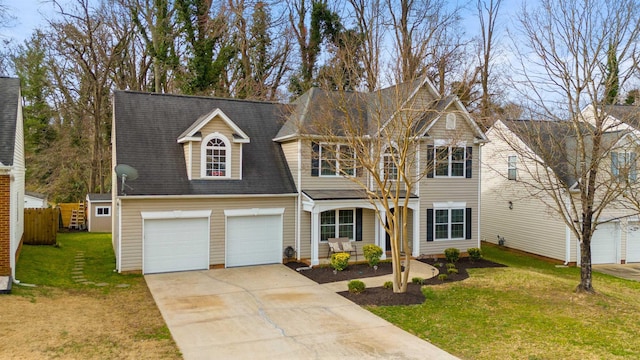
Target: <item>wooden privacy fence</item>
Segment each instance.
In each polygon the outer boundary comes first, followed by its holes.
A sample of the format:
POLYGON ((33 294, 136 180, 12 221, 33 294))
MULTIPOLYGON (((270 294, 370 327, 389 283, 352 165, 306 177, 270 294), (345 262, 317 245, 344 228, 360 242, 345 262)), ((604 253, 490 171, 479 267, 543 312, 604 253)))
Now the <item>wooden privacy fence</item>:
POLYGON ((56 244, 56 237, 59 225, 60 210, 57 208, 31 208, 27 209, 24 209, 24 244, 35 245, 52 245, 56 244))

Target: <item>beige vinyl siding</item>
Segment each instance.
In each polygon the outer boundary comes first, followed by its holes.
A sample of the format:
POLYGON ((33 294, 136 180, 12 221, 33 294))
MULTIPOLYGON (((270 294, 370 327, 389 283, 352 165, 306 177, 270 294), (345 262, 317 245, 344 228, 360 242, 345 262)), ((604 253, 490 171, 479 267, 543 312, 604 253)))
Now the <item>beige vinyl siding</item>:
MULTIPOLYGON (((241 167, 241 151, 242 144, 233 142, 233 131, 223 120, 218 117, 217 116, 200 129, 203 141, 208 136, 216 132, 219 133, 227 138, 230 144, 231 158, 231 179, 240 179, 241 167)), ((192 178, 196 179, 201 178, 202 150, 203 145, 201 141, 194 141, 192 144, 192 178)), ((188 161, 187 157, 184 161, 188 161)))
MULTIPOLYGON (((182 144, 185 159, 186 169, 188 179, 193 179, 194 177, 194 173, 193 171, 194 167, 192 154, 192 150, 194 143, 195 142, 187 142, 182 144)), ((197 177, 199 177, 199 166, 198 169, 197 177)))
POLYGON ((143 226, 141 212, 168 211, 212 210, 210 228, 210 265, 224 264, 225 258, 225 241, 226 235, 224 210, 264 208, 285 208, 283 219, 283 242, 282 249, 291 246, 295 248, 295 197, 257 197, 255 198, 230 198, 218 199, 214 198, 208 199, 201 198, 195 199, 141 199, 121 198, 122 216, 122 228, 121 251, 122 255, 120 271, 139 271, 142 267, 142 230, 143 226))
POLYGON ((306 211, 301 210, 300 223, 300 259, 311 259, 311 213, 306 211))
MULTIPOLYGON (((302 141, 302 160, 301 169, 302 173, 301 178, 302 180, 298 187, 303 190, 320 189, 332 190, 347 189, 359 189, 360 187, 351 180, 342 176, 311 176, 311 162, 312 156, 311 141, 302 141)), ((355 173, 361 181, 366 183, 366 178, 364 171, 360 170, 355 173)))
MULTIPOLYGON (((498 235, 505 238, 505 246, 562 261, 566 260, 566 226, 560 215, 542 201, 553 202, 546 194, 530 195, 524 184, 530 181, 528 175, 524 170, 523 158, 514 151, 502 140, 495 135, 488 144, 483 147, 482 187, 481 238, 486 241, 493 243, 498 243, 498 235), (507 180, 508 156, 516 156, 517 180, 507 180), (513 202, 513 210, 509 209, 509 201, 513 202), (546 200, 540 197, 546 196, 546 200)), ((569 254, 575 257, 575 250, 569 254)))
POLYGON ((282 150, 284 154, 294 182, 297 188, 299 188, 298 180, 299 181, 297 172, 298 172, 299 161, 298 152, 298 140, 290 141, 280 144, 282 150))
POLYGON ((86 213, 87 220, 91 226, 90 232, 111 232, 112 213, 114 209, 111 202, 100 202, 98 203, 90 203, 87 215, 86 213), (96 216, 96 207, 109 207, 110 212, 109 216, 96 216))

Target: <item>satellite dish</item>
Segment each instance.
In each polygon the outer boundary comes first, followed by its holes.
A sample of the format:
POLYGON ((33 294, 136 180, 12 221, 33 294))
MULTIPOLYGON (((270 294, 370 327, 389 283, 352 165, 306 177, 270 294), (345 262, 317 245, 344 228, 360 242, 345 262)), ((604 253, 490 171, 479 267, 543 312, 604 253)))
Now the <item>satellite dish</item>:
POLYGON ((125 186, 133 189, 125 184, 127 179, 132 181, 138 179, 138 171, 134 168, 128 165, 124 164, 118 164, 114 169, 117 175, 117 176, 121 178, 121 185, 122 183, 121 189, 122 195, 126 195, 125 190, 125 186))

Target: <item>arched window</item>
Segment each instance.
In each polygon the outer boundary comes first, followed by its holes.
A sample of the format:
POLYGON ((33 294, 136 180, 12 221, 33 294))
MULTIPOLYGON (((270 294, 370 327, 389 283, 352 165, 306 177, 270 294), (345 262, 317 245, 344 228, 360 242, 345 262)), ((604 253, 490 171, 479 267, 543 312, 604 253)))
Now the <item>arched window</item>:
POLYGON ((228 142, 221 136, 215 136, 207 141, 204 147, 204 177, 228 177, 229 173, 229 151, 228 142))

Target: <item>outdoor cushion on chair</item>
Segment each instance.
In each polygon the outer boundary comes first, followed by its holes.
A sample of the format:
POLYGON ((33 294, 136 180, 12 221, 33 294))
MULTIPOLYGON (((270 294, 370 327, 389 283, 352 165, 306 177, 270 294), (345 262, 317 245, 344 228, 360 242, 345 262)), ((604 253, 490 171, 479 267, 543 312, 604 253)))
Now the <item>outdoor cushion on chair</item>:
MULTIPOLYGON (((342 240, 340 243, 342 250, 342 251, 355 254, 355 259, 357 262, 357 249, 356 245, 351 243, 348 238, 344 238, 347 240, 342 240)), ((344 239, 342 238, 340 238, 340 239, 344 239)))
POLYGON ((328 258, 334 253, 338 253, 342 252, 342 250, 339 243, 337 238, 329 238, 328 241, 329 249, 327 258, 328 258))

